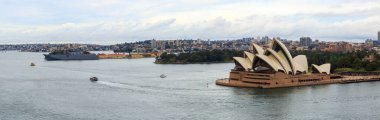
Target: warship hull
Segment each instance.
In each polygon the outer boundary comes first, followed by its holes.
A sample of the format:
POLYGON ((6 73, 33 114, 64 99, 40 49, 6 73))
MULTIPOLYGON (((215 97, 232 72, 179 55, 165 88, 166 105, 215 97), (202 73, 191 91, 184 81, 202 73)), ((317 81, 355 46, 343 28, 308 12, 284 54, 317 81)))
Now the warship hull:
POLYGON ((58 55, 52 54, 54 55, 50 54, 44 54, 45 58, 45 59, 50 61, 51 60, 97 60, 100 58, 95 54, 56 54, 58 55))

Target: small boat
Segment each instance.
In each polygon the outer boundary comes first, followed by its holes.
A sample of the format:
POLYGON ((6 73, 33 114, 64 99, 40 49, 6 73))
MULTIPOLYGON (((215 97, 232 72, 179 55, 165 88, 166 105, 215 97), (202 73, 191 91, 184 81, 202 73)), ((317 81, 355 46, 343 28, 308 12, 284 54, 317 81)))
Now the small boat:
POLYGON ((32 66, 36 66, 33 62, 29 65, 32 66))
POLYGON ((168 77, 164 74, 161 74, 160 77, 161 78, 165 78, 168 77))
POLYGON ((98 81, 98 78, 96 77, 91 77, 90 80, 91 81, 93 82, 98 81))

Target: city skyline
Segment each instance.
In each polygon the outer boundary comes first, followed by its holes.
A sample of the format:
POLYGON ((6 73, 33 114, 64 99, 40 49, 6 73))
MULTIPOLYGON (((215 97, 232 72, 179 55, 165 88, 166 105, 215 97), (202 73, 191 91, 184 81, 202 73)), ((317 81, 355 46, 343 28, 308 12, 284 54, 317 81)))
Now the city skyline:
POLYGON ((126 42, 131 42, 152 39, 201 39, 205 40, 210 39, 236 39, 245 37, 268 36, 279 36, 286 39, 297 40, 302 36, 306 36, 323 41, 338 41, 363 42, 367 39, 376 39, 380 26, 380 15, 376 14, 380 11, 380 1, 368 0, 363 1, 356 0, 312 1, 293 0, 275 1, 260 1, 262 0, 250 1, 242 0, 233 2, 220 0, 198 1, 189 1, 185 0, 173 2, 167 1, 140 1, 102 0, 95 2, 89 0, 77 1, 45 1, 41 0, 27 1, 15 1, 1 0, 0 33, 0 44, 25 43, 81 43, 112 44, 126 42))

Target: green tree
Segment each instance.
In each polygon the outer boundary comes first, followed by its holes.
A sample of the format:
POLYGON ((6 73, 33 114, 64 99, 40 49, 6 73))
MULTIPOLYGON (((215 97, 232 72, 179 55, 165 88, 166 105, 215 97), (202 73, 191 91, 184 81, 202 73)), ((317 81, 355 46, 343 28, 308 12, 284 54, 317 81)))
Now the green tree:
POLYGON ((369 62, 371 63, 367 63, 365 67, 365 70, 368 71, 373 71, 377 69, 377 63, 375 62, 369 62))

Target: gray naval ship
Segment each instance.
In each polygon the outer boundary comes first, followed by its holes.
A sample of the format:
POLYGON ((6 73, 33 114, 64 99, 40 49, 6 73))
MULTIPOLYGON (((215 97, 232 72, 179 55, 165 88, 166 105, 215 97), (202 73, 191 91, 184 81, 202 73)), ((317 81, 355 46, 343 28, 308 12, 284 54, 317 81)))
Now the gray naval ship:
POLYGON ((46 60, 97 60, 100 58, 95 54, 91 53, 87 51, 78 51, 62 50, 56 50, 48 54, 44 54, 46 60))

